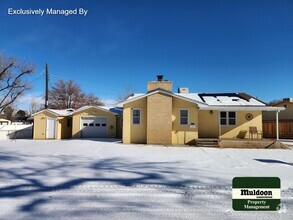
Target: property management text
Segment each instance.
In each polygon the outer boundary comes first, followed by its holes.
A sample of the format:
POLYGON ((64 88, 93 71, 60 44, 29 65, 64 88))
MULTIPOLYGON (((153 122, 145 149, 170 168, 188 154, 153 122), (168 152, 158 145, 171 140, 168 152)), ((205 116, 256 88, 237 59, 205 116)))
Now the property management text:
POLYGON ((46 15, 62 15, 66 16, 75 15, 80 15, 87 16, 88 12, 89 11, 83 8, 67 9, 58 9, 48 8, 44 9, 38 8, 40 9, 25 9, 19 8, 21 9, 8 8, 8 15, 37 15, 41 16, 46 15))

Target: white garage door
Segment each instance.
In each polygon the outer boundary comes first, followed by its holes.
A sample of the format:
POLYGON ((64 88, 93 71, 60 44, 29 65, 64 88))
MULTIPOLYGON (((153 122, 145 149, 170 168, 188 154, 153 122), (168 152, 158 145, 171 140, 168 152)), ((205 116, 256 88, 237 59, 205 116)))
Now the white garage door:
POLYGON ((84 138, 103 138, 107 137, 107 126, 108 128, 107 122, 107 118, 101 117, 84 117, 82 118, 81 119, 81 137, 84 138))

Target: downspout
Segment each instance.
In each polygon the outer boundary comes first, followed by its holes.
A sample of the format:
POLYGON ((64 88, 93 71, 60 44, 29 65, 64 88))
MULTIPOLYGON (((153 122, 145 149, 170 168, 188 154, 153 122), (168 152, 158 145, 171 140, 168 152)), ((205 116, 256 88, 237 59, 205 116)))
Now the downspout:
POLYGON ((221 129, 221 124, 220 111, 218 113, 218 117, 219 131, 219 139, 221 139, 221 132, 222 134, 221 129))
POLYGON ((276 111, 276 136, 277 142, 279 139, 279 123, 278 125, 279 119, 279 114, 280 110, 276 111))

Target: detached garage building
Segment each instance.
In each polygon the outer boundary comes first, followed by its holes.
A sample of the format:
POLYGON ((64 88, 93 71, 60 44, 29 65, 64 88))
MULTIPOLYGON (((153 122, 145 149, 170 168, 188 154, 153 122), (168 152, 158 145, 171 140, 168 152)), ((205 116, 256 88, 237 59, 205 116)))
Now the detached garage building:
POLYGON ((118 108, 109 107, 103 106, 86 106, 81 108, 74 111, 73 109, 59 110, 47 109, 34 114, 34 139, 55 139, 78 138, 122 138, 122 109, 118 108))
POLYGON ((37 139, 41 140, 46 139, 62 139, 71 138, 72 136, 72 115, 74 110, 72 109, 60 110, 50 109, 46 109, 33 114, 34 119, 33 132, 33 139, 37 139))
POLYGON ((122 109, 115 108, 102 106, 86 106, 76 110, 73 114, 73 120, 72 137, 75 138, 118 138, 122 136, 121 132, 122 132, 121 122, 122 114, 122 109))

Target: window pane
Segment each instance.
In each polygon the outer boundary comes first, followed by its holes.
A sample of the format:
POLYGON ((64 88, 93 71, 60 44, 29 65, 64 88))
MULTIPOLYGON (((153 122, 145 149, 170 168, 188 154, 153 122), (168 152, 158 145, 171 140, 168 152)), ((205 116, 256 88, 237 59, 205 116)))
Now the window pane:
POLYGON ((83 126, 87 126, 88 124, 87 123, 83 123, 83 126))
POLYGON ((102 126, 105 127, 107 125, 103 123, 102 126))
POLYGON ((185 125, 189 124, 188 123, 188 118, 181 118, 180 120, 180 124, 185 125))
POLYGON ((230 117, 229 121, 229 125, 236 125, 236 120, 235 119, 231 119, 230 117))
POLYGON ((234 112, 229 112, 229 118, 235 118, 236 117, 236 113, 234 112))
POLYGON ((226 112, 220 112, 220 117, 222 118, 226 118, 226 112))
POLYGON ((90 123, 89 126, 94 126, 94 124, 92 123, 90 123))
POLYGON ((188 117, 188 110, 180 110, 180 117, 188 117))
POLYGON ((188 110, 180 110, 180 124, 183 125, 187 125, 188 123, 188 110))
POLYGON ((133 124, 140 124, 140 118, 138 117, 133 117, 133 124))
POLYGON ((133 116, 140 116, 140 110, 133 110, 133 116))
POLYGON ((226 119, 221 119, 220 122, 221 120, 221 125, 226 125, 226 119))
POLYGON ((133 124, 140 124, 140 110, 138 109, 134 109, 133 112, 133 124))

